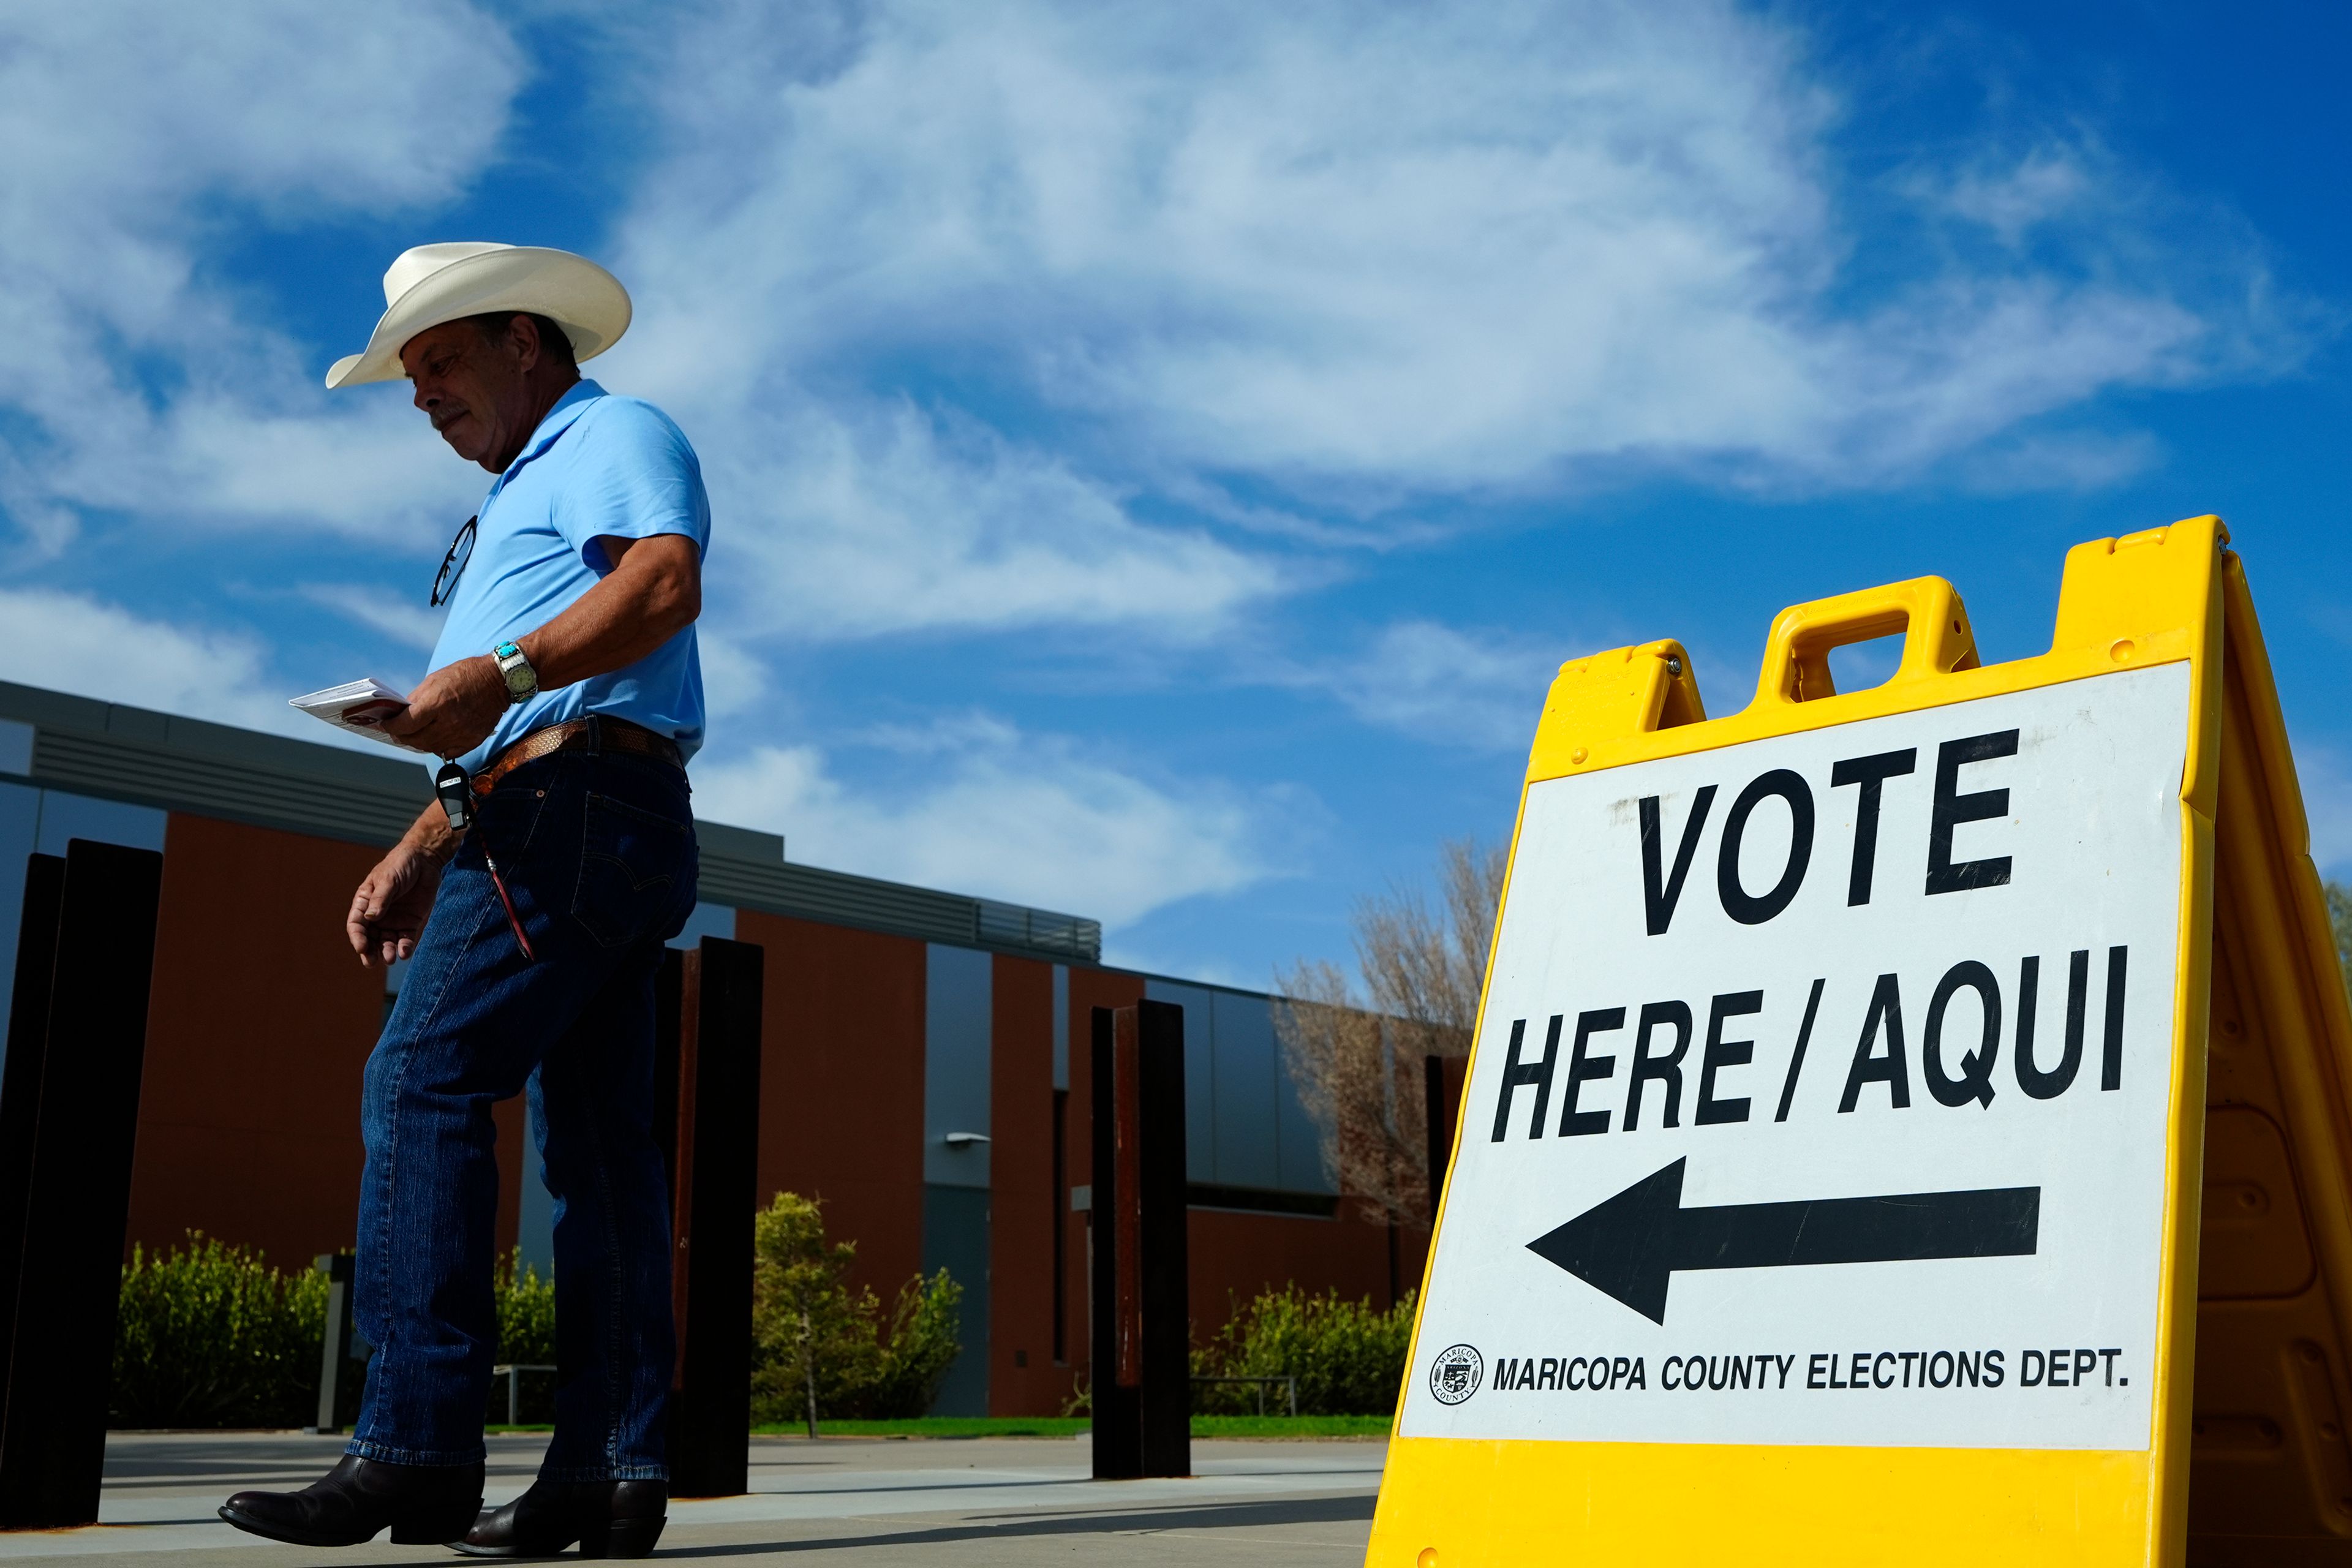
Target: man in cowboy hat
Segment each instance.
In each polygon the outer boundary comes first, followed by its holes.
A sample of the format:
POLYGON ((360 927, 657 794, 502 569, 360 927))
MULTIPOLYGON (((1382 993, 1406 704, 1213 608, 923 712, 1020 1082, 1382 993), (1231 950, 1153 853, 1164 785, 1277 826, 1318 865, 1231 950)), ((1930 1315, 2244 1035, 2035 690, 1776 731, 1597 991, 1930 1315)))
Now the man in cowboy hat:
POLYGON ((366 350, 331 369, 329 387, 406 377, 419 408, 455 452, 497 477, 445 564, 433 601, 449 605, 429 676, 385 728, 411 746, 459 762, 471 780, 422 815, 357 889, 346 929, 363 965, 409 961, 399 996, 367 1066, 362 1113, 366 1155, 357 1232, 356 1326, 374 1348, 353 1441, 329 1476, 299 1493, 238 1492, 220 1512, 242 1530, 312 1547, 360 1543, 389 1527, 395 1543, 450 1542, 477 1555, 647 1554, 666 1511, 665 1402, 674 1354, 665 1179, 651 1125, 655 971, 696 901, 697 854, 685 767, 705 724, 695 629, 709 513, 695 453, 661 411, 580 378, 576 364, 616 342, 631 320, 627 293, 602 267, 560 250, 447 243, 406 251, 384 276, 388 307, 366 350), (525 1091, 554 1212, 559 1376, 556 1430, 536 1483, 517 1503, 483 1514, 483 1417, 498 1333, 491 1293, 498 1185, 491 1105, 525 1091))

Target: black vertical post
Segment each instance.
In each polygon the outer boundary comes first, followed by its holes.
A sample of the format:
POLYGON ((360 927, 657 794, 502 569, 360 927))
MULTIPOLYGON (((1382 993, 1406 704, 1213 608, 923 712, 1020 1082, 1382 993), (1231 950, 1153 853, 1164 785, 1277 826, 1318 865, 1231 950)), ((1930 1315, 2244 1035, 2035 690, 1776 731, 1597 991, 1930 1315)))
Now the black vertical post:
POLYGON ((1132 1008, 1093 1010, 1093 1182, 1090 1204, 1093 1310, 1090 1377, 1094 1476, 1099 1479, 1189 1475, 1190 1376, 1182 1012, 1172 1005, 1146 1001, 1132 1008))
POLYGON ((352 1304, 355 1257, 349 1252, 317 1256, 316 1269, 328 1277, 328 1284, 315 1426, 311 1429, 320 1434, 336 1434, 341 1430, 341 1410, 349 1384, 347 1372, 352 1356, 352 1304))
POLYGON ((757 1205, 758 1107, 764 954, 758 945, 706 937, 680 969, 673 1186, 673 1300, 680 1345, 670 1412, 671 1492, 679 1497, 734 1496, 747 1491, 754 1226, 757 1205))
POLYGON ((1460 1110, 1466 1058, 1429 1055, 1424 1057, 1424 1102, 1428 1167, 1429 1213, 1433 1226, 1443 1196, 1444 1183, 1452 1151, 1452 1143, 1460 1110))
POLYGON ((1139 1209, 1142 1298, 1142 1394, 1140 1415, 1143 1474, 1157 1477, 1189 1477, 1191 1393, 1188 1237, 1183 1014, 1178 1005, 1146 1000, 1138 1008, 1137 1098, 1140 1131, 1139 1209))
POLYGON ((156 853, 74 839, 68 846, 58 912, 20 1255, 7 1358, 6 1405, 0 1416, 0 1529, 65 1528, 97 1521, 104 1452, 108 1380, 116 1326, 163 862, 156 853))
POLYGON ((5 1410, 8 1370, 19 1280, 24 1277, 24 1243, 47 1036, 65 863, 62 858, 37 854, 28 858, 5 1064, 0 1067, 0 1413, 5 1410))
POLYGON ((1136 1034, 1134 1010, 1096 1007, 1091 1014, 1091 1190, 1089 1202, 1091 1303, 1089 1386, 1092 1474, 1097 1479, 1134 1479, 1142 1475, 1139 1367, 1135 1362, 1137 1286, 1122 1239, 1132 1247, 1137 1234, 1131 1221, 1122 1226, 1122 1216, 1130 1215, 1119 1168, 1119 1075, 1115 1070, 1123 1032, 1131 1051, 1136 1034), (1130 1271, 1125 1292, 1120 1288, 1123 1259, 1130 1271), (1127 1351, 1129 1365, 1122 1369, 1122 1349, 1127 1351))

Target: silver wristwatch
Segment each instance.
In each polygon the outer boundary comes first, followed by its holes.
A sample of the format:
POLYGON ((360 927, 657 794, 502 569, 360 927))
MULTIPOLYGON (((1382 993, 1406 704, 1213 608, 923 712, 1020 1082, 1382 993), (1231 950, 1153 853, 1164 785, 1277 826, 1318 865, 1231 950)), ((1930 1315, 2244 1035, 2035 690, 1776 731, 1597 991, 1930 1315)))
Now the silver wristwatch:
POLYGON ((537 673, 518 644, 510 639, 500 643, 493 649, 492 656, 507 686, 510 705, 522 703, 537 694, 540 687, 537 673))

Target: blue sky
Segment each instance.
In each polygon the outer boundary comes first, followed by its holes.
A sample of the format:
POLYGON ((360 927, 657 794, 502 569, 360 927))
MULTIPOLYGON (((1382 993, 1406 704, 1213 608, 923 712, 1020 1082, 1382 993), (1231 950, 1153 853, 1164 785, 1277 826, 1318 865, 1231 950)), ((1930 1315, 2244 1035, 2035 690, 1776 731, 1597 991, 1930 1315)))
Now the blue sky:
POLYGON ((1424 875, 1443 837, 1504 833, 1549 670, 1568 656, 1665 635, 1685 640, 1714 711, 1744 703, 1770 616, 1784 604, 1933 571, 1959 586, 1989 659, 2044 647, 2066 546, 2210 510, 2229 517, 2266 619, 2325 866, 2352 872, 2347 491, 2347 23, 2337 6, 1603 5, 862 4, 473 6, 449 0, 362 14, 277 0, 20 8, 0 22, 0 676, 302 734, 283 697, 369 671, 404 686, 422 673, 432 567, 487 479, 451 458, 395 387, 323 394, 324 366, 365 341, 391 256, 423 240, 483 237, 575 247, 612 265, 636 296, 636 326, 589 374, 667 406, 700 449, 717 513, 705 637, 716 719, 696 780, 705 814, 785 833, 794 858, 1102 917, 1113 960, 1255 985, 1297 956, 1345 958, 1350 900, 1424 875))

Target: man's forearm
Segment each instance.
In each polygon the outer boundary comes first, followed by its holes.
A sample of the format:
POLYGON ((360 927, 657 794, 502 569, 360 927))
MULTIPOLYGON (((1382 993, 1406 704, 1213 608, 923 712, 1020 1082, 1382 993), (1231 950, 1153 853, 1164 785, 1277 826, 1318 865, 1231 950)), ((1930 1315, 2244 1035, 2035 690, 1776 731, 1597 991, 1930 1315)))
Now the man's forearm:
POLYGON ((631 542, 613 571, 545 626, 516 640, 537 674, 541 689, 555 689, 629 666, 656 650, 697 618, 700 606, 697 546, 683 536, 663 535, 631 542))
POLYGON ((445 864, 455 856, 460 842, 459 836, 451 829, 444 807, 437 801, 426 807, 404 833, 400 845, 436 864, 445 864))

